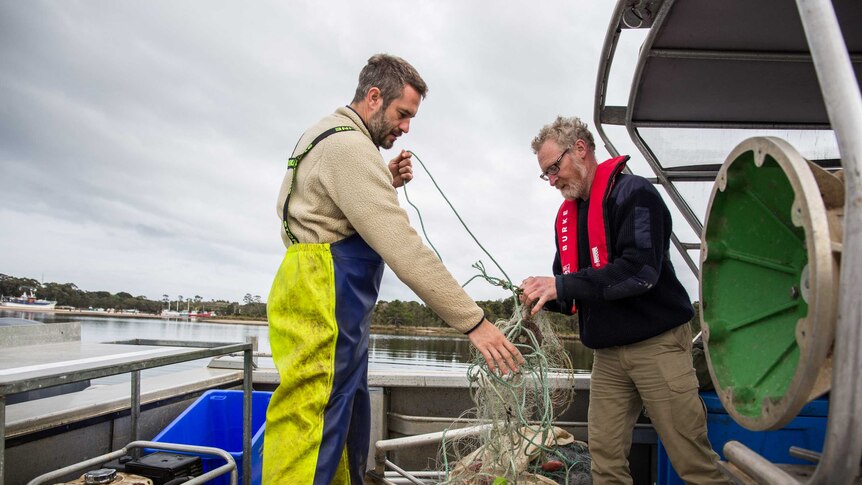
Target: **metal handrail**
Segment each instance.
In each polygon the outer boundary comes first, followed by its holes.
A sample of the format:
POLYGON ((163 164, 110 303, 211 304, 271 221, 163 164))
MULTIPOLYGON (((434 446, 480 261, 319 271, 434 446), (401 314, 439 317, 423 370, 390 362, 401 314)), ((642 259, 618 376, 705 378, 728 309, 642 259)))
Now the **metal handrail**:
POLYGON ((385 470, 387 466, 406 478, 416 480, 410 473, 401 469, 388 460, 386 456, 387 451, 439 443, 444 439, 458 439, 464 437, 477 435, 491 428, 494 424, 484 424, 470 427, 399 438, 384 440, 380 440, 375 443, 375 467, 373 471, 376 477, 382 480, 385 475, 385 470))
POLYGON ((190 445, 144 441, 133 441, 121 449, 41 475, 31 480, 27 485, 37 485, 45 483, 51 483, 67 475, 84 471, 91 467, 100 466, 106 462, 129 454, 129 451, 145 448, 152 448, 200 454, 215 455, 225 460, 225 464, 202 475, 185 482, 185 485, 201 485, 212 479, 230 472, 230 485, 237 485, 238 479, 235 460, 230 454, 219 448, 190 445))
POLYGON ((4 485, 5 459, 5 394, 13 392, 26 391, 33 388, 44 387, 61 383, 74 382, 117 374, 131 373, 130 408, 130 434, 133 440, 138 434, 138 421, 140 414, 140 370, 162 366, 235 352, 243 352, 245 356, 243 363, 243 478, 246 482, 250 480, 251 467, 252 381, 252 343, 201 342, 155 339, 134 339, 124 343, 135 345, 194 348, 196 350, 179 354, 166 355, 141 361, 132 361, 116 364, 100 364, 77 371, 26 379, 19 378, 10 380, 0 385, 0 485, 4 485))

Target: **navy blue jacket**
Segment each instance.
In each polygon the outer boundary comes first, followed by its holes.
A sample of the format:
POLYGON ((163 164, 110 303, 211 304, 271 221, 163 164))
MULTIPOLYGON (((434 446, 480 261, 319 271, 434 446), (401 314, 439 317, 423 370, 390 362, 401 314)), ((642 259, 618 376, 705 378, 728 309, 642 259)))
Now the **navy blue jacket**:
POLYGON ((571 315, 572 302, 576 302, 581 341, 592 349, 632 344, 648 339, 689 321, 693 316, 693 310, 689 296, 677 277, 669 257, 672 222, 670 212, 655 187, 643 177, 629 174, 620 174, 607 200, 608 264, 599 270, 590 266, 587 232, 587 216, 589 204, 600 201, 580 201, 578 212, 578 239, 579 271, 562 276, 559 245, 553 265, 553 272, 556 277, 557 301, 545 304, 546 309, 571 315))

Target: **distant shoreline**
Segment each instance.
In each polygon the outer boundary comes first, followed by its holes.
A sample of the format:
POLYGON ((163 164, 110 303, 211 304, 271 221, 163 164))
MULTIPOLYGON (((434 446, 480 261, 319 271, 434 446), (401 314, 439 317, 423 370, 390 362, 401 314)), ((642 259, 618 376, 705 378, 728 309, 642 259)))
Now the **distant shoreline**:
POLYGON ((232 324, 267 326, 268 322, 264 320, 240 319, 211 317, 201 318, 194 317, 190 318, 166 317, 157 314, 139 313, 113 312, 81 310, 49 309, 14 309, 10 308, 6 311, 16 311, 30 313, 51 313, 57 316, 69 315, 72 316, 83 316, 105 318, 121 318, 144 319, 173 320, 178 320, 205 323, 232 324))
MULTIPOLYGON (((83 316, 105 318, 127 318, 189 321, 199 323, 233 324, 257 326, 268 326, 268 321, 264 320, 221 318, 169 318, 154 314, 86 311, 81 310, 47 309, 29 309, 25 312, 51 313, 59 315, 83 316)), ((377 334, 412 336, 439 336, 468 338, 467 336, 450 327, 398 327, 371 325, 371 332, 377 334)), ((577 334, 557 334, 558 338, 579 340, 577 334)), ((10 311, 23 311, 19 309, 10 311)))

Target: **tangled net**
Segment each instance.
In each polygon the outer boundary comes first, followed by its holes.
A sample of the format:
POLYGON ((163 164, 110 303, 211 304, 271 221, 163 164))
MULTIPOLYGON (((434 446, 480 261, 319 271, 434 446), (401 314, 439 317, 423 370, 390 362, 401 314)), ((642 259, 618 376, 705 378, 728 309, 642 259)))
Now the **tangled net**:
POLYGON ((568 474, 574 463, 584 461, 569 459, 563 452, 561 446, 575 442, 569 433, 553 426, 554 418, 566 411, 574 396, 574 376, 571 360, 543 312, 530 318, 528 307, 518 307, 516 298, 515 313, 511 319, 497 321, 496 325, 519 350, 526 361, 515 374, 501 375, 490 371, 483 357, 474 351, 473 359, 468 372, 472 400, 477 407, 464 413, 452 427, 460 427, 467 423, 485 425, 478 434, 453 440, 444 439, 438 457, 444 477, 442 484, 494 485, 498 484, 569 483, 568 474), (559 462, 561 469, 553 470, 563 481, 551 480, 543 470, 538 474, 533 461, 540 461, 544 464, 559 462))
POLYGON ((577 485, 592 485, 591 468, 591 460, 587 444, 581 441, 574 441, 566 445, 558 446, 550 456, 542 457, 531 465, 530 471, 538 475, 552 479, 556 484, 577 485), (552 464, 556 461, 560 466, 547 467, 548 464, 552 464))
MULTIPOLYGON (((542 483, 589 484, 589 456, 585 443, 576 442, 566 431, 553 426, 554 418, 566 410, 574 397, 574 374, 571 361, 544 314, 529 317, 529 309, 521 309, 518 304, 519 288, 513 285, 503 269, 478 240, 463 220, 420 158, 411 150, 410 153, 427 173, 430 179, 469 235, 503 274, 503 278, 490 277, 481 261, 472 266, 480 272, 462 285, 463 287, 478 277, 512 292, 516 304, 513 318, 496 322, 496 326, 515 344, 526 361, 516 374, 503 376, 490 372, 485 359, 474 350, 468 376, 471 382, 471 396, 476 407, 462 415, 449 429, 484 423, 481 432, 456 439, 444 439, 438 457, 444 478, 440 484, 501 485, 542 483), (531 472, 528 468, 536 458, 544 460, 541 474, 531 472), (584 452, 568 453, 565 447, 579 444, 584 452), (560 463, 555 470, 544 470, 552 462, 560 463), (580 472, 586 462, 586 475, 580 472)), ((404 193, 406 200, 417 212, 425 239, 441 260, 440 254, 429 239, 419 209, 410 201, 405 184, 404 193)))

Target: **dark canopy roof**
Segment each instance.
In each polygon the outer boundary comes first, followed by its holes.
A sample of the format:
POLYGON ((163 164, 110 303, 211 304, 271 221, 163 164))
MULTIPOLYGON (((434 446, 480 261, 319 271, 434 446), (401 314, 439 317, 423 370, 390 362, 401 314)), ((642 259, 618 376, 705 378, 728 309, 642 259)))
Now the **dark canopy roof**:
MULTIPOLYGON (((650 2, 654 11, 653 28, 645 42, 629 105, 633 126, 799 127, 827 127, 828 119, 796 4, 787 0, 667 0, 663 2, 650 2)), ((862 0, 835 0, 834 5, 858 80, 862 74, 862 0)))

